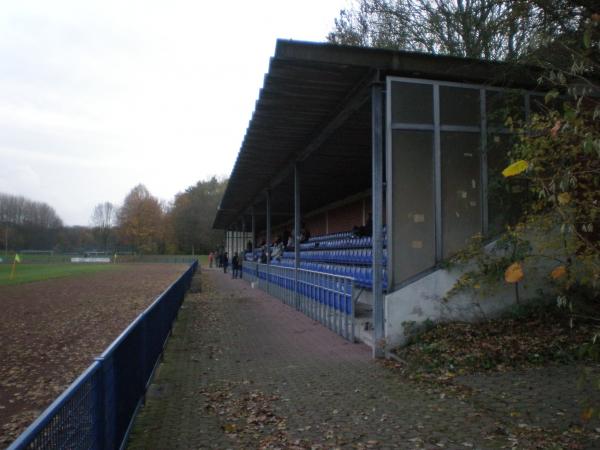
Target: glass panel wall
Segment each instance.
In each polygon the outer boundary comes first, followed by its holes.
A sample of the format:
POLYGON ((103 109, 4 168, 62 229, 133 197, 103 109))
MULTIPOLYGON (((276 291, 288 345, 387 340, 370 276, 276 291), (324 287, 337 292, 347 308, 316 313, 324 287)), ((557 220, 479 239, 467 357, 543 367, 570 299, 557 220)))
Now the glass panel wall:
POLYGON ((479 127, 480 123, 480 95, 479 90, 447 86, 440 86, 440 109, 441 123, 444 125, 469 126, 479 127))
POLYGON ((422 84, 395 82, 392 92, 392 122, 397 123, 420 124, 432 124, 434 116, 433 113, 433 89, 431 85, 426 84, 422 84))
POLYGON ((481 196, 480 183, 480 137, 478 133, 445 132, 441 133, 442 193, 443 258, 448 258, 464 247, 474 235, 482 232, 481 196))
POLYGON ((514 123, 526 120, 529 104, 539 102, 540 94, 526 93, 510 90, 455 83, 390 77, 388 81, 387 176, 388 233, 391 238, 388 248, 388 273, 393 276, 389 283, 392 288, 431 269, 464 247, 472 236, 481 233, 489 237, 496 236, 519 217, 523 200, 518 194, 526 195, 526 188, 520 180, 505 180, 500 173, 509 163, 508 153, 514 142, 509 117, 514 123))
POLYGON ((393 198, 394 250, 396 258, 393 270, 394 279, 403 280, 431 267, 435 264, 435 233, 433 143, 433 133, 416 131, 393 131, 393 198))

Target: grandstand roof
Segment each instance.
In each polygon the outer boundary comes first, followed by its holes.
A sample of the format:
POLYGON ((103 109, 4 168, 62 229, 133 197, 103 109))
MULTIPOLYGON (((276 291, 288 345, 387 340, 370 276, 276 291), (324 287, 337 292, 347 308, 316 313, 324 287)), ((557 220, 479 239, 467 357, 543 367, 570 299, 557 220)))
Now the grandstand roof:
POLYGON ((534 87, 539 74, 531 68, 503 63, 402 51, 342 46, 331 44, 278 40, 250 122, 213 225, 217 229, 227 229, 244 214, 249 218, 249 207, 255 206, 258 229, 264 228, 264 191, 271 189, 272 225, 289 220, 293 215, 293 164, 301 160, 302 179, 301 190, 303 212, 310 211, 347 196, 370 189, 371 183, 371 134, 370 87, 374 82, 383 81, 387 75, 504 86, 534 87))

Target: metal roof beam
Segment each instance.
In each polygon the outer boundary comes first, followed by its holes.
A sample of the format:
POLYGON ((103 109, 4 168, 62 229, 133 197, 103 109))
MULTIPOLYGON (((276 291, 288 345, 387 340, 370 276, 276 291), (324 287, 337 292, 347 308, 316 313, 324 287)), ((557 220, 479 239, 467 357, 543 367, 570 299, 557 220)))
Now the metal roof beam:
POLYGON ((370 72, 358 83, 354 87, 345 97, 330 120, 320 130, 315 133, 306 146, 289 160, 285 164, 274 179, 268 186, 273 189, 285 179, 289 178, 289 174, 294 168, 295 163, 304 161, 315 151, 354 113, 370 98, 370 92, 369 88, 373 82, 378 80, 379 76, 379 72, 368 71, 370 72))

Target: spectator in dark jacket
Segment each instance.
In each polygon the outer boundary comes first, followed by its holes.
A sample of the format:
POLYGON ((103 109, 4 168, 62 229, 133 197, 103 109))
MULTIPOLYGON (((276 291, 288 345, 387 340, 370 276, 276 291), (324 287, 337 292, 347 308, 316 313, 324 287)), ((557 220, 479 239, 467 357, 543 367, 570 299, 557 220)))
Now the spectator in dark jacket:
POLYGON ((240 277, 240 261, 238 253, 236 252, 233 257, 232 260, 232 278, 234 279, 240 277))
POLYGON ((224 273, 227 273, 227 269, 229 264, 228 253, 226 252, 224 252, 221 259, 224 273))

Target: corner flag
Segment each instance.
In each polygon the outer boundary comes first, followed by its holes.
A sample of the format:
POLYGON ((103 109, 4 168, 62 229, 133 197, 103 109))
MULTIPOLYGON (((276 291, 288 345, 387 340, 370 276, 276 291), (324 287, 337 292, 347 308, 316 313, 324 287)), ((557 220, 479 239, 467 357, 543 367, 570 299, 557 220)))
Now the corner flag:
POLYGON ((17 254, 15 254, 10 276, 11 281, 14 277, 16 268, 16 264, 21 262, 20 256, 17 254))

